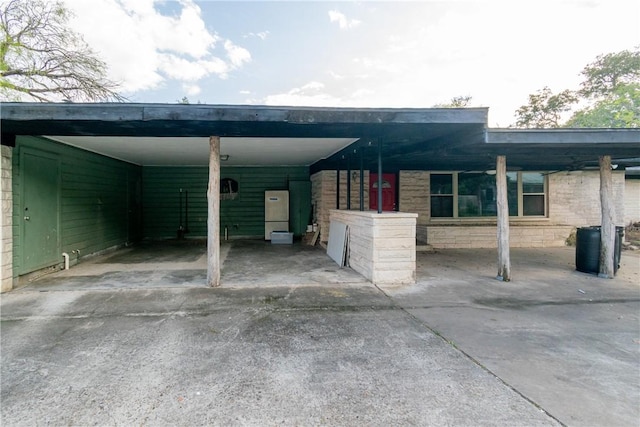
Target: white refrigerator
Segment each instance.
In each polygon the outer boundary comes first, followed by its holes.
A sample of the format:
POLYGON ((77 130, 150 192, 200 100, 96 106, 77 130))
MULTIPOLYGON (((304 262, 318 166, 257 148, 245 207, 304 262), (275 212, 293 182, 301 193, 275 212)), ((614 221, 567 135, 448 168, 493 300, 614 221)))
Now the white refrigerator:
POLYGON ((289 194, 288 190, 277 190, 275 191, 265 191, 265 240, 271 240, 271 231, 289 231, 289 194))

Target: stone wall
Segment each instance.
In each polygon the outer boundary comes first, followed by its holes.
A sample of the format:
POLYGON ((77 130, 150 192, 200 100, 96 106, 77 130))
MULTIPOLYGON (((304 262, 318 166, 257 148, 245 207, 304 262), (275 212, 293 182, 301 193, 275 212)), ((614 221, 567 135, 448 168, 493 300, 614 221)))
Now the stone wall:
POLYGON ((404 212, 412 212, 418 214, 418 224, 427 224, 430 218, 430 179, 428 171, 399 171, 399 192, 398 199, 399 211, 404 212))
POLYGON ((12 185, 12 160, 13 148, 2 145, 0 148, 0 174, 1 178, 0 191, 1 210, 0 219, 0 292, 5 292, 10 291, 13 287, 13 248, 12 225, 13 206, 12 185))
MULTIPOLYGON (((425 242, 435 248, 497 248, 497 234, 496 223, 483 225, 439 225, 418 226, 418 241, 425 242)), ((575 227, 571 226, 547 224, 549 225, 510 225, 510 247, 558 247, 565 246, 567 238, 575 227)))
MULTIPOLYGON (((577 227, 599 225, 601 221, 600 204, 600 175, 598 169, 588 171, 577 171, 552 173, 548 175, 549 183, 549 221, 553 224, 562 224, 577 227)), ((624 225, 624 198, 625 186, 624 171, 613 171, 613 199, 615 211, 614 218, 615 225, 624 225)))
MULTIPOLYGON (((314 223, 318 224, 320 228, 320 241, 327 242, 328 238, 329 222, 329 211, 336 208, 336 170, 326 170, 315 173, 311 176, 312 190, 312 201, 314 216, 314 223)), ((359 210, 360 198, 359 199, 360 177, 359 170, 351 171, 350 177, 351 181, 351 210, 359 210)), ((343 170, 340 174, 340 209, 347 209, 347 171, 343 170)), ((369 171, 364 171, 364 209, 369 211, 369 171)))
POLYGON ((379 214, 373 211, 364 211, 330 210, 330 220, 346 224, 349 228, 349 266, 373 283, 390 285, 409 284, 415 283, 416 277, 416 222, 417 214, 394 212, 386 212, 379 214))
POLYGON ((625 179, 624 200, 624 225, 628 225, 631 223, 640 222, 640 179, 625 179))
MULTIPOLYGON (((568 237, 578 227, 600 225, 600 176, 598 170, 550 173, 548 177, 548 218, 511 218, 510 223, 510 247, 551 247, 564 246, 568 237)), ((429 209, 429 171, 401 171, 399 175, 399 209, 404 212, 415 212, 419 214, 417 232, 418 242, 440 248, 496 248, 496 222, 495 218, 469 219, 443 219, 431 220, 429 209)), ((627 225, 633 215, 640 216, 640 179, 637 186, 625 186, 624 171, 613 171, 613 182, 615 213, 614 219, 617 225, 627 225)))

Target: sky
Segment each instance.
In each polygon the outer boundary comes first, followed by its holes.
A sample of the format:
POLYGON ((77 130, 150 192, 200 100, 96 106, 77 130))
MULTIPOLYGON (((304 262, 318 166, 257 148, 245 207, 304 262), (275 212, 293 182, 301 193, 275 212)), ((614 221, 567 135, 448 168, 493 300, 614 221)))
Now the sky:
POLYGON ((120 92, 132 102, 176 103, 186 96, 190 103, 218 104, 340 107, 428 108, 449 102, 455 96, 472 96, 470 107, 489 107, 489 127, 506 127, 515 123, 514 110, 528 102, 528 96, 548 85, 554 92, 579 88, 582 69, 599 55, 640 47, 640 0, 548 0, 348 1, 271 1, 63 0, 74 15, 70 24, 108 66, 108 77, 120 84, 120 92))

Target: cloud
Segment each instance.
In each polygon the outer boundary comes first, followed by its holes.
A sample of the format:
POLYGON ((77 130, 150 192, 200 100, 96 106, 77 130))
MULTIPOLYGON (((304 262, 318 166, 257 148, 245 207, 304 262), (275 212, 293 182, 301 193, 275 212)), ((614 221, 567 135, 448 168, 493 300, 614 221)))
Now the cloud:
POLYGON ((243 38, 247 38, 254 37, 261 38, 259 39, 264 40, 269 36, 270 32, 270 31, 266 30, 268 31, 264 31, 256 33, 250 32, 244 35, 243 38))
POLYGON ((64 0, 69 9, 76 15, 71 22, 72 29, 82 34, 85 40, 109 66, 109 78, 120 83, 123 93, 133 93, 144 90, 158 89, 170 80, 175 80, 189 90, 194 91, 198 80, 211 76, 216 76, 223 79, 227 78, 229 73, 251 61, 251 55, 249 51, 214 32, 208 30, 202 17, 200 7, 192 0, 180 0, 169 5, 178 9, 172 14, 160 12, 167 3, 157 0, 64 0))
MULTIPOLYGON (((326 87, 319 93, 303 93, 293 90, 270 96, 269 100, 286 100, 297 105, 315 105, 330 99, 335 100, 335 106, 362 107, 406 107, 427 108, 460 95, 471 94, 473 106, 489 105, 490 125, 507 126, 514 121, 514 111, 527 101, 527 95, 547 85, 558 91, 578 88, 581 77, 579 71, 599 54, 632 47, 638 38, 638 13, 615 17, 624 8, 638 12, 637 2, 625 1, 562 2, 542 1, 546 5, 553 5, 554 13, 549 14, 549 7, 540 7, 540 1, 513 2, 487 0, 482 2, 403 2, 392 6, 393 10, 379 6, 380 16, 368 16, 368 29, 381 28, 365 35, 366 43, 350 40, 344 49, 337 45, 330 62, 325 65, 326 87), (540 31, 540 22, 544 22, 546 31, 540 31)), ((343 28, 348 27, 349 19, 335 9, 329 19, 343 28)))
POLYGON ((251 56, 248 50, 236 45, 229 40, 225 40, 224 46, 228 58, 233 66, 240 68, 243 64, 251 61, 251 56))
POLYGON ((229 64, 218 58, 212 58, 208 60, 199 60, 195 61, 186 59, 172 54, 161 54, 159 68, 167 77, 186 82, 195 82, 211 74, 217 75, 221 78, 225 79, 231 68, 229 64))
POLYGON ((361 21, 354 19, 349 20, 344 14, 336 10, 332 10, 328 12, 330 22, 337 22, 341 30, 342 29, 349 29, 354 28, 361 24, 361 21))
POLYGON ((330 106, 341 106, 342 100, 325 92, 325 85, 317 81, 312 81, 300 87, 292 89, 285 93, 269 95, 264 100, 260 102, 266 105, 293 106, 315 106, 319 107, 330 106))
POLYGON ((187 84, 183 84, 182 87, 185 92, 188 96, 193 96, 197 95, 201 93, 201 87, 197 85, 187 84))

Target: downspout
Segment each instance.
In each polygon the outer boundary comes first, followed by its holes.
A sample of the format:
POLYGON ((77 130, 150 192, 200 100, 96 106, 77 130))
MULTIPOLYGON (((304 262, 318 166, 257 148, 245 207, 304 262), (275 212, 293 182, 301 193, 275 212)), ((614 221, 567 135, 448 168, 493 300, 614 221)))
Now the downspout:
POLYGON ((69 268, 69 260, 70 258, 68 253, 64 252, 62 255, 64 259, 64 270, 68 270, 69 268))

